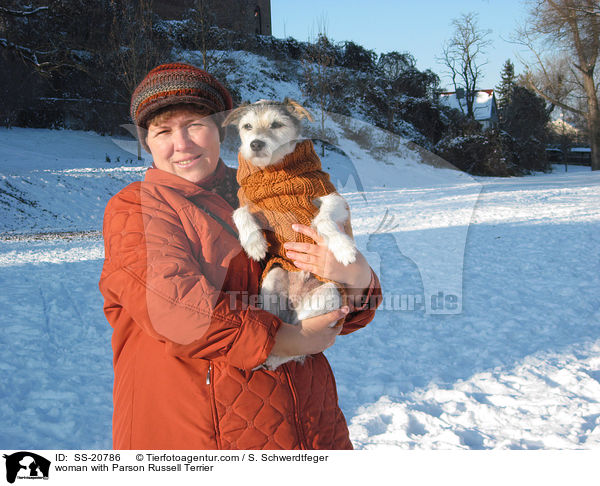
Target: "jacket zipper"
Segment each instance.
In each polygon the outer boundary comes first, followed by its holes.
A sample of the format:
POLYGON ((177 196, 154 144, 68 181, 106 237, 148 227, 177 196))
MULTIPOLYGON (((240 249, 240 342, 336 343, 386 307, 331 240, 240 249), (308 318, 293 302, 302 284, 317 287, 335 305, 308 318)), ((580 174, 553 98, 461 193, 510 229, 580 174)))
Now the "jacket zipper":
POLYGON ((217 445, 217 449, 222 449, 220 438, 219 421, 218 419, 216 403, 214 387, 214 378, 212 374, 212 361, 209 361, 209 365, 206 378, 206 385, 209 386, 209 392, 211 405, 211 409, 213 417, 213 423, 215 434, 215 438, 217 445))
POLYGON ((296 391, 288 368, 286 364, 282 364, 290 389, 292 395, 294 407, 294 419, 299 442, 300 448, 304 450, 308 449, 306 444, 306 440, 302 426, 300 422, 300 418, 298 401, 296 391))

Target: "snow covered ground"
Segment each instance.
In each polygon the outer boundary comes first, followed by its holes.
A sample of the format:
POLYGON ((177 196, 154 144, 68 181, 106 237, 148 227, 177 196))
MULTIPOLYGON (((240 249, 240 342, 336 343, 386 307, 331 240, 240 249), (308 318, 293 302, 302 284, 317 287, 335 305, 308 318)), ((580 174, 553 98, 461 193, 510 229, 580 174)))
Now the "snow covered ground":
MULTIPOLYGON (((339 339, 327 353, 336 374, 341 404, 356 448, 591 448, 600 446, 600 241, 600 175, 583 168, 556 169, 555 173, 516 178, 472 178, 453 171, 421 164, 415 151, 402 147, 398 156, 375 160, 361 147, 340 137, 339 145, 356 167, 364 192, 347 185, 342 188, 351 205, 357 242, 380 276, 386 298, 374 321, 365 329, 339 339), (436 313, 422 304, 428 297, 426 286, 458 284, 462 312, 436 313), (459 265, 461 279, 447 277, 459 265)), ((82 132, 16 129, 0 129, 0 271, 2 321, 0 367, 0 449, 99 449, 111 447, 112 379, 111 330, 102 313, 102 299, 97 286, 103 258, 103 245, 99 233, 105 201, 125 184, 142 176, 144 168, 110 138, 82 132)), ((339 164, 333 155, 323 162, 334 171, 339 164)), ((236 165, 233 153, 224 153, 224 161, 236 165)))

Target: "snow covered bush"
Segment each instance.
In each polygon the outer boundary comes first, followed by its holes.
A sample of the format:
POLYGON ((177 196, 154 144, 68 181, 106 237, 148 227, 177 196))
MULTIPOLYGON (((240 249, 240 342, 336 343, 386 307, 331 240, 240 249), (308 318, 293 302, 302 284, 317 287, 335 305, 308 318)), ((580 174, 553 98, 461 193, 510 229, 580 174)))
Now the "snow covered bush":
POLYGON ((546 149, 545 151, 546 144, 535 136, 531 136, 526 138, 516 140, 515 143, 517 148, 516 150, 518 158, 516 162, 518 166, 528 172, 533 171, 551 172, 551 166, 547 158, 546 149))
POLYGON ((375 60, 377 59, 377 55, 372 51, 365 48, 351 41, 347 41, 343 43, 344 45, 344 51, 342 59, 342 66, 351 69, 369 73, 373 72, 375 69, 375 60))
POLYGON ((435 147, 435 153, 461 170, 473 175, 490 176, 509 176, 520 175, 521 171, 516 166, 506 152, 499 133, 490 131, 483 133, 479 133, 463 136, 451 136, 443 138, 435 147))

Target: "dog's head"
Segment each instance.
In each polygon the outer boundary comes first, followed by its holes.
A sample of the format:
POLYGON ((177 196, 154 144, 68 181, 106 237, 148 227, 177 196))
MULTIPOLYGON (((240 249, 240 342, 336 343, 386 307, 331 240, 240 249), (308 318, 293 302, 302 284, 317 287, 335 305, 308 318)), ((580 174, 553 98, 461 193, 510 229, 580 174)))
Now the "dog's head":
POLYGON ((229 113, 223 122, 223 126, 234 124, 238 127, 242 144, 240 150, 243 157, 257 167, 264 167, 275 164, 293 151, 300 136, 301 130, 301 121, 304 117, 313 122, 311 114, 303 107, 293 100, 285 98, 283 102, 262 100, 252 104, 243 105, 229 113))

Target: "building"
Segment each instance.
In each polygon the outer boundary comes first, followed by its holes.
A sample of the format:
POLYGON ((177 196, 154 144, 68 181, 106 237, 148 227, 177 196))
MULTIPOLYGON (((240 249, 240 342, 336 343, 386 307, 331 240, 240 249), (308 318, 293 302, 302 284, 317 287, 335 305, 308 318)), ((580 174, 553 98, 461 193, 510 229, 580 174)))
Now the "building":
MULTIPOLYGON (((498 109, 495 94, 493 89, 477 90, 473 105, 474 119, 481 123, 483 129, 495 128, 498 124, 498 109)), ((444 92, 440 94, 440 102, 452 108, 460 110, 465 114, 467 113, 466 99, 464 91, 460 89, 455 92, 444 92)))
POLYGON ((572 147, 569 152, 569 163, 580 165, 591 165, 591 147, 572 147))
POLYGON ((193 8, 198 8, 199 4, 203 5, 214 18, 215 24, 219 27, 250 34, 271 35, 271 21, 270 0, 154 0, 153 5, 154 12, 164 19, 182 20, 186 10, 193 8))

